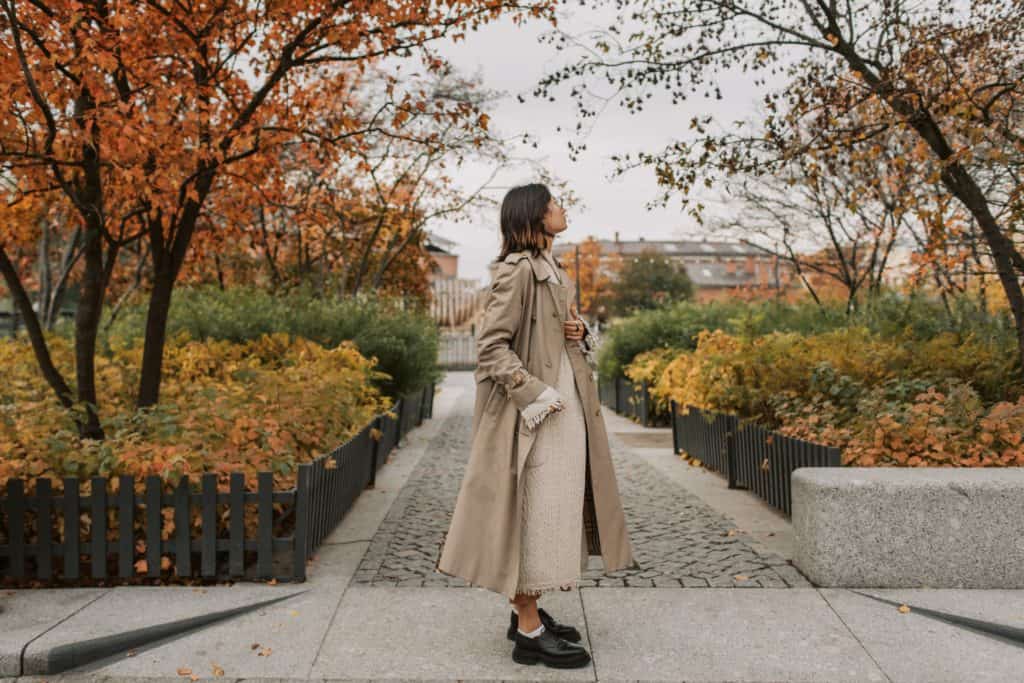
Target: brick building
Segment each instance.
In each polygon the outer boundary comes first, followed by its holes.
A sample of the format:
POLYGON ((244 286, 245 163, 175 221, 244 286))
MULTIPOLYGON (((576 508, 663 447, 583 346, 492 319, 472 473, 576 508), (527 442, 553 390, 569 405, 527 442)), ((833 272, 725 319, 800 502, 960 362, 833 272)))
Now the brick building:
MULTIPOLYGON (((624 260, 651 251, 664 255, 681 264, 693 283, 696 301, 705 301, 736 296, 740 292, 745 291, 753 297, 772 296, 781 292, 785 298, 796 297, 803 288, 794 275, 790 264, 754 247, 738 242, 699 240, 647 240, 642 237, 635 240, 620 240, 617 231, 614 239, 600 239, 601 270, 614 279, 613 263, 619 261, 613 255, 617 254, 624 260)), ((555 242, 552 252, 569 266, 576 245, 572 243, 555 242)))

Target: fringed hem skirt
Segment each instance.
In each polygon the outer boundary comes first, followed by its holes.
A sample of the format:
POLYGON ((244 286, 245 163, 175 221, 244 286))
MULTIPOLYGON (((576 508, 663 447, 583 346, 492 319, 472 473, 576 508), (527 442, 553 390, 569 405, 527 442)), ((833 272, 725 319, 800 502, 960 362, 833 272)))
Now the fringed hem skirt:
POLYGON ((588 556, 583 518, 587 439, 584 410, 567 350, 563 347, 556 389, 562 397, 565 408, 546 417, 540 425, 522 474, 522 514, 520 567, 516 592, 536 595, 556 589, 567 590, 575 587, 580 576, 586 569, 588 556))

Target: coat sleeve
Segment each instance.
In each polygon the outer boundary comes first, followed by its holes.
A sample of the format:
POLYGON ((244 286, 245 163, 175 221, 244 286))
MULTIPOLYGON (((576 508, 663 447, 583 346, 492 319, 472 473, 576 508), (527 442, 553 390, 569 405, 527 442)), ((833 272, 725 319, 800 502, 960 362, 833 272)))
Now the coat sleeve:
POLYGON ((527 277, 531 277, 531 270, 528 263, 521 261, 510 266, 499 264, 491 286, 491 291, 478 332, 477 343, 477 369, 504 387, 507 395, 515 404, 520 411, 535 400, 547 386, 543 381, 527 372, 522 361, 512 348, 512 341, 520 322, 523 311, 527 277))

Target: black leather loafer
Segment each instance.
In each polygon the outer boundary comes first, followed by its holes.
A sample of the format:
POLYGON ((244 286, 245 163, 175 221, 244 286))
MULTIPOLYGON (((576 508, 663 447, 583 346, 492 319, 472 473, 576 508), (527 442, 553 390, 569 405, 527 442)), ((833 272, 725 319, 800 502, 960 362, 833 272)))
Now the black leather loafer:
MULTIPOLYGON (((557 622, 553 617, 542 608, 538 608, 538 612, 540 619, 546 630, 550 631, 555 635, 573 643, 577 643, 581 641, 581 635, 575 627, 557 622)), ((511 613, 510 625, 507 630, 507 638, 513 641, 518 630, 518 616, 514 609, 511 613)))
POLYGON ((541 663, 554 668, 577 668, 589 665, 591 659, 590 655, 583 646, 569 642, 553 633, 546 628, 539 636, 532 638, 516 632, 514 637, 515 643, 512 653, 512 659, 517 663, 529 665, 541 663))

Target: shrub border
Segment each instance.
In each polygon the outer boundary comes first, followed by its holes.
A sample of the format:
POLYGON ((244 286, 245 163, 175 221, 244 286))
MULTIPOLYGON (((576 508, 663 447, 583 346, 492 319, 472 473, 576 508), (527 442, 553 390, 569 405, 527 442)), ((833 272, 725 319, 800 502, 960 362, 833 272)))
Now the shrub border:
POLYGON ((342 445, 298 467, 296 486, 286 490, 273 490, 273 472, 257 471, 257 491, 244 491, 245 474, 231 473, 229 492, 217 492, 217 474, 202 473, 198 492, 191 490, 190 476, 183 476, 172 493, 164 492, 160 476, 146 476, 144 495, 135 494, 133 475, 120 475, 117 494, 108 497, 106 477, 90 477, 90 496, 79 496, 79 477, 63 477, 63 495, 53 496, 51 478, 36 478, 35 496, 24 495, 25 479, 10 479, 0 503, 0 516, 9 532, 0 547, 0 579, 54 581, 54 557, 63 558, 62 584, 73 585, 79 578, 82 555, 89 556, 91 578, 104 581, 175 576, 219 580, 258 580, 305 581, 308 559, 349 510, 361 491, 375 483, 375 474, 401 439, 424 419, 432 417, 435 383, 399 397, 392 410, 378 415, 342 445), (163 508, 174 509, 174 537, 147 544, 144 557, 135 551, 135 543, 162 536, 163 508), (133 528, 133 533, 111 542, 106 539, 107 511, 116 510, 118 528, 133 528), (256 538, 245 538, 245 505, 256 505, 257 527, 256 538), (43 515, 50 523, 38 526, 37 543, 25 543, 25 531, 30 516, 37 520, 43 515), (217 536, 217 520, 223 506, 228 510, 229 537, 217 536), (199 506, 202 522, 197 537, 193 537, 190 521, 193 506, 199 506), (65 516, 64 540, 54 541, 53 525, 59 515, 65 516), (84 512, 90 520, 89 537, 84 543, 80 537, 80 515, 84 512), (145 528, 136 534, 134 524, 139 505, 144 506, 145 528), (29 576, 25 566, 28 558, 36 558, 34 575, 29 576), (146 573, 135 572, 136 560, 146 559, 146 573), (117 573, 107 572, 107 563, 117 558, 117 573), (169 555, 172 566, 163 571, 160 559, 169 555), (274 530, 291 528, 292 534, 277 537, 274 530), (245 551, 256 551, 255 561, 247 560, 245 551), (283 510, 275 516, 273 503, 282 503, 283 510))

